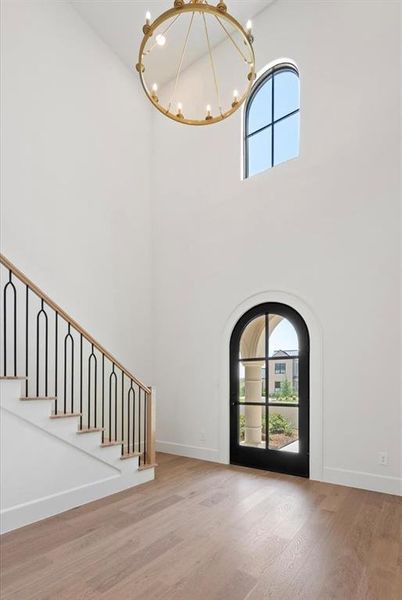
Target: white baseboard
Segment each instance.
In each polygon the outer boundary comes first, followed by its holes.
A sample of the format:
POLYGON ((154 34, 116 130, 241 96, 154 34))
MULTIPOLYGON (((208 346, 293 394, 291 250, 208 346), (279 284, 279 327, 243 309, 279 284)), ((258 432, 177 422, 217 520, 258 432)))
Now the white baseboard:
POLYGON ((156 449, 160 452, 182 456, 196 459, 214 462, 221 462, 219 452, 219 450, 210 448, 187 445, 177 443, 162 441, 156 441, 156 449))
POLYGON ((323 478, 325 482, 351 487, 390 494, 399 496, 402 495, 402 479, 397 477, 387 476, 338 468, 324 467, 323 478))
POLYGON ((2 534, 88 503, 122 491, 154 479, 154 469, 149 469, 144 471, 134 471, 131 473, 117 475, 112 477, 58 493, 51 496, 41 498, 0 511, 1 534, 2 534))
MULTIPOLYGON (((323 477, 313 479, 330 483, 390 494, 399 496, 402 495, 402 479, 397 477, 387 476, 338 468, 325 467, 323 471, 323 477)), ((219 463, 222 462, 218 449, 207 448, 157 440, 156 445, 158 451, 166 453, 219 463)))

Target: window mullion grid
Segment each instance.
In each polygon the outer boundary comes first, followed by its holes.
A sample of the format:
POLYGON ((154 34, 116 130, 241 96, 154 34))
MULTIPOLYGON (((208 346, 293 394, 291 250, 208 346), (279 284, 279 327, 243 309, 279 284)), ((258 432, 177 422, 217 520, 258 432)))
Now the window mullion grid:
POLYGON ((267 451, 269 448, 269 316, 267 313, 265 316, 265 438, 265 447, 267 451))
POLYGON ((252 132, 253 133, 246 134, 246 139, 248 139, 275 125, 296 114, 300 112, 299 108, 275 120, 274 122, 264 126, 252 132))
POLYGON ((274 119, 275 97, 275 72, 274 70, 272 77, 272 87, 271 108, 271 121, 272 125, 271 138, 271 167, 275 166, 274 165, 274 142, 275 128, 274 119))

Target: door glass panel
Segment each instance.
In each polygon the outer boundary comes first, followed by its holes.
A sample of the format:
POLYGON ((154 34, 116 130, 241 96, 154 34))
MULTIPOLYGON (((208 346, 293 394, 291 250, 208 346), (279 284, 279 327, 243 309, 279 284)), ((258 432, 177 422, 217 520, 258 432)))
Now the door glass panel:
POLYGON ((265 426, 266 410, 265 406, 257 406, 244 405, 238 407, 239 429, 239 445, 244 446, 258 448, 265 450, 266 446, 265 437, 266 439, 266 428, 265 426))
POLYGON ((298 423, 299 419, 299 408, 291 406, 276 407, 270 408, 269 419, 269 449, 298 453, 299 451, 299 427, 298 423))
POLYGON ((265 361, 244 361, 246 362, 239 361, 239 402, 265 402, 265 361))
POLYGON ((245 328, 242 334, 240 344, 240 358, 244 359, 261 358, 265 358, 265 314, 252 320, 245 328))
POLYGON ((287 319, 279 315, 273 314, 269 314, 269 356, 272 357, 281 356, 290 357, 298 355, 299 347, 298 337, 295 329, 292 323, 287 319))
POLYGON ((278 357, 278 359, 269 361, 269 402, 273 403, 299 404, 299 358, 278 357))

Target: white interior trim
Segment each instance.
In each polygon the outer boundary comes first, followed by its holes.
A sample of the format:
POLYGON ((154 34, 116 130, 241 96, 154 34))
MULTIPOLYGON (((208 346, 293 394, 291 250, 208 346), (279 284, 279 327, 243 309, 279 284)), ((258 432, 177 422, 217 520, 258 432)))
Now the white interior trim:
POLYGON ((324 467, 323 473, 325 482, 372 491, 402 496, 402 478, 390 476, 385 476, 371 473, 339 468, 324 467))
POLYGON ((202 460, 217 462, 222 462, 220 459, 220 450, 215 448, 208 448, 199 446, 189 445, 165 441, 156 441, 156 448, 158 452, 166 453, 181 456, 202 460))

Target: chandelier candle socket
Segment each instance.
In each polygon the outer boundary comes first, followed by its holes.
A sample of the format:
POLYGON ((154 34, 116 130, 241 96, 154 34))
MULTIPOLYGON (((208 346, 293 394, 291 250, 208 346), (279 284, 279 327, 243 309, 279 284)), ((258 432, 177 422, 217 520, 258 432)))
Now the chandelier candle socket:
POLYGON ((233 108, 239 104, 239 92, 236 90, 234 90, 233 95, 233 99, 232 106, 233 108))
POLYGON ((226 3, 220 0, 215 7, 204 0, 174 0, 174 6, 152 21, 151 14, 147 11, 143 28, 144 35, 140 47, 136 68, 145 93, 156 109, 172 120, 188 125, 204 125, 217 123, 227 118, 237 111, 249 96, 256 74, 251 20, 244 28, 229 12, 226 3), (225 90, 226 80, 222 86, 219 76, 219 57, 214 47, 222 41, 229 44, 236 64, 228 71, 233 79, 231 85, 238 86, 240 91, 235 90, 232 97, 225 90), (181 79, 182 72, 186 69, 186 77, 191 80, 194 61, 198 58, 203 42, 210 62, 206 66, 206 75, 201 78, 195 74, 194 81, 201 84, 201 89, 194 89, 194 100, 188 98, 187 93, 192 91, 192 87, 184 88, 181 79), (204 102, 213 99, 210 94, 216 94, 216 99, 213 103, 217 110, 212 113, 211 104, 203 104, 201 94, 205 93, 204 102), (171 83, 165 83, 164 78, 166 73, 176 73, 171 83), (199 35, 203 37, 195 42, 194 29, 199 25, 199 35), (183 112, 183 104, 177 99, 181 97, 186 100, 186 118, 183 112), (159 88, 151 79, 159 81, 159 88), (179 46, 180 53, 174 51, 179 46), (171 59, 169 52, 173 52, 171 59))
POLYGON ((181 102, 180 101, 177 105, 178 112, 177 113, 176 117, 179 119, 184 119, 184 116, 182 110, 183 110, 183 106, 181 102))
POLYGON ((147 10, 145 17, 145 23, 143 28, 143 32, 146 36, 151 30, 151 25, 150 27, 151 21, 151 13, 148 11, 147 10))
POLYGON ((248 37, 249 40, 251 44, 254 42, 254 38, 252 32, 252 21, 250 20, 248 20, 246 26, 246 30, 248 37))
POLYGON ((152 86, 152 91, 151 96, 154 102, 158 102, 159 100, 157 94, 158 90, 158 86, 155 82, 152 86))

